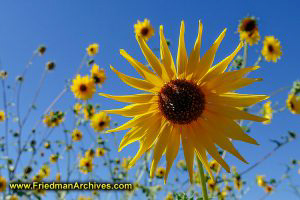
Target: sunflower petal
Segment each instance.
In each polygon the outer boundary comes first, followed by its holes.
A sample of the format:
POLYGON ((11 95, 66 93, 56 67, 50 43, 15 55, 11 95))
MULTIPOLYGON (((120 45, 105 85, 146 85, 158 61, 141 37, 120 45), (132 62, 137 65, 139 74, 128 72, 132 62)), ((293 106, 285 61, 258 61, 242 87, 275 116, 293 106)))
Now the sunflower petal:
POLYGON ((128 85, 137 89, 142 90, 156 92, 160 89, 159 88, 152 84, 144 80, 139 79, 128 76, 118 71, 114 68, 111 65, 111 68, 118 76, 122 81, 128 85))
POLYGON ((164 179, 164 183, 166 183, 168 176, 169 172, 174 161, 178 153, 178 152, 180 145, 180 134, 178 128, 179 127, 174 126, 172 131, 170 134, 169 140, 167 144, 166 153, 166 171, 164 179))
POLYGON ((172 55, 167 44, 164 34, 163 27, 161 24, 160 29, 160 50, 162 62, 170 79, 175 79, 176 77, 176 70, 172 55))
POLYGON ((108 94, 100 93, 99 94, 100 96, 104 96, 104 97, 112 99, 120 102, 137 103, 146 103, 153 100, 154 99, 158 97, 154 94, 135 94, 131 95, 117 96, 108 94))
POLYGON ((143 114, 148 112, 148 111, 157 109, 157 104, 150 102, 151 103, 133 104, 129 105, 124 107, 125 108, 110 110, 104 110, 104 112, 111 114, 115 114, 122 115, 128 117, 130 117, 143 114))
POLYGON ((185 44, 184 34, 185 30, 185 28, 184 21, 181 21, 180 34, 179 38, 179 42, 177 56, 177 73, 179 78, 186 76, 184 74, 185 70, 188 60, 185 44))
POLYGON ((238 80, 233 82, 234 83, 225 83, 222 85, 217 86, 219 87, 214 88, 214 91, 219 94, 231 91, 234 91, 244 87, 252 84, 256 82, 259 82, 263 80, 262 78, 242 78, 238 80))
POLYGON ((190 136, 191 134, 186 127, 182 127, 181 138, 183 149, 188 171, 189 172, 190 182, 193 183, 193 177, 194 155, 194 149, 195 151, 193 144, 192 145, 192 140, 190 136))

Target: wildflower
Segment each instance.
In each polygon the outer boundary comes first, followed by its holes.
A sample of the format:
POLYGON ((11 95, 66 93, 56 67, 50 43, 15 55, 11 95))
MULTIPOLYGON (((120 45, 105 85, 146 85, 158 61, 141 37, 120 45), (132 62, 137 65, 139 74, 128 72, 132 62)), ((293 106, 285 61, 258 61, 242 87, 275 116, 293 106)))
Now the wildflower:
POLYGON ((5 112, 1 110, 0 111, 0 122, 1 122, 5 121, 6 117, 5 112))
POLYGON ((96 155, 97 157, 101 157, 105 155, 104 154, 106 153, 106 150, 103 148, 97 148, 96 151, 96 155))
POLYGON ((72 83, 71 90, 74 94, 75 98, 77 98, 83 100, 87 100, 93 97, 94 93, 96 92, 96 88, 94 82, 94 80, 88 76, 84 76, 82 77, 79 75, 77 75, 75 79, 73 79, 72 83))
POLYGON ((46 194, 46 190, 44 190, 39 188, 34 190, 33 189, 33 193, 37 195, 42 196, 40 195, 45 196, 46 194))
POLYGON ((211 160, 213 161, 209 162, 210 169, 215 172, 217 172, 219 165, 217 161, 215 160, 211 160))
POLYGON ((6 189, 6 179, 2 176, 0 176, 0 192, 4 192, 6 189))
POLYGON ((48 115, 45 115, 43 120, 44 124, 51 128, 52 128, 59 125, 60 124, 64 121, 64 113, 60 111, 56 111, 56 112, 51 111, 48 115))
POLYGON ((146 41, 148 41, 153 35, 154 37, 154 30, 148 19, 144 19, 144 21, 142 22, 138 20, 137 22, 138 23, 134 25, 134 28, 135 34, 142 38, 146 41))
POLYGON ((48 61, 46 64, 46 69, 49 71, 51 71, 55 69, 56 65, 54 61, 48 61))
POLYGON ((85 105, 85 106, 83 110, 84 116, 84 117, 87 121, 88 120, 92 118, 95 113, 95 109, 93 105, 92 104, 89 104, 85 105))
POLYGON ((270 61, 277 62, 277 58, 278 59, 281 57, 282 53, 281 48, 280 41, 273 36, 266 36, 263 43, 264 43, 263 48, 261 52, 264 57, 267 61, 270 61))
POLYGON ((257 44, 260 39, 260 36, 258 28, 257 21, 254 17, 247 17, 240 21, 240 23, 238 27, 238 31, 240 35, 240 40, 243 41, 245 40, 251 47, 253 44, 257 44))
POLYGON ((236 176, 238 177, 234 177, 234 186, 237 190, 241 190, 243 186, 243 182, 240 177, 241 176, 236 176))
POLYGON ((59 173, 56 174, 56 180, 55 178, 56 182, 60 182, 61 180, 61 174, 59 173))
POLYGON ((43 177, 42 174, 39 173, 37 174, 34 176, 33 175, 32 181, 34 182, 38 182, 42 181, 43 177))
POLYGON ((215 181, 214 180, 210 178, 207 182, 208 189, 212 192, 215 191, 217 185, 215 181))
POLYGON ((262 113, 263 111, 263 117, 269 119, 265 121, 264 120, 263 124, 270 124, 271 122, 271 121, 273 114, 273 110, 271 106, 271 101, 266 102, 263 106, 262 113))
POLYGON ((81 140, 83 136, 82 137, 82 132, 80 130, 76 129, 74 131, 73 129, 72 136, 72 140, 75 141, 80 141, 81 140))
POLYGON ((294 114, 300 114, 300 96, 296 96, 295 94, 290 94, 289 93, 288 98, 286 102, 286 104, 289 110, 294 114))
POLYGON ((186 164, 184 160, 179 160, 177 164, 177 168, 185 170, 187 170, 187 168, 186 164))
POLYGON ((91 70, 91 76, 93 79, 95 84, 101 85, 105 82, 106 78, 105 72, 104 69, 99 69, 99 66, 96 64, 94 64, 91 70))
POLYGON ((100 132, 104 130, 104 129, 109 127, 110 121, 110 117, 104 112, 100 112, 96 114, 92 117, 90 125, 95 131, 100 132))
POLYGON ((256 181, 259 187, 265 187, 267 183, 266 184, 265 177, 266 176, 260 176, 262 175, 256 177, 256 181))
POLYGON ((85 157, 92 159, 93 159, 95 155, 95 151, 92 149, 88 149, 85 153, 85 157))
POLYGON ((4 70, 0 70, 0 77, 1 79, 5 79, 9 76, 8 75, 7 71, 4 70))
POLYGON ((168 192, 167 197, 166 195, 165 200, 174 200, 173 194, 170 192, 168 192))
POLYGON ((40 56, 44 55, 44 53, 45 53, 47 48, 46 47, 45 45, 41 45, 38 49, 38 52, 40 56))
POLYGON ((19 197, 18 196, 14 194, 14 195, 9 196, 8 200, 19 200, 19 197))
POLYGON ((80 160, 79 164, 79 168, 82 173, 87 174, 88 172, 92 172, 93 168, 93 163, 91 162, 93 162, 91 158, 87 157, 82 157, 80 160))
POLYGON ((133 158, 129 157, 127 158, 123 158, 122 160, 121 167, 126 171, 130 170, 129 169, 129 166, 130 160, 133 158))
POLYGON ((215 66, 211 67, 216 52, 225 34, 226 28, 205 55, 200 60, 200 47, 202 31, 202 26, 199 22, 199 33, 194 48, 188 58, 185 47, 184 36, 184 22, 182 22, 177 61, 177 71, 165 39, 162 25, 160 30, 161 42, 161 61, 155 55, 140 36, 136 37, 144 55, 155 73, 139 62, 135 60, 122 49, 121 54, 133 65, 145 80, 134 78, 126 75, 111 67, 121 80, 132 87, 151 93, 123 96, 116 96, 99 93, 103 96, 123 102, 134 103, 121 109, 104 111, 110 114, 117 114, 134 118, 119 127, 107 131, 107 133, 130 129, 121 142, 119 151, 129 144, 136 141, 140 141, 140 149, 130 163, 131 168, 145 152, 154 147, 154 155, 149 176, 153 177, 158 163, 165 151, 167 162, 165 180, 166 181, 170 169, 177 155, 181 140, 191 182, 193 177, 193 166, 195 154, 203 163, 212 178, 213 177, 206 156, 206 151, 223 167, 230 172, 230 168, 220 155, 216 145, 231 153, 241 160, 246 162, 234 147, 229 139, 239 140, 253 144, 258 144, 255 140, 243 132, 235 120, 242 119, 261 122, 268 119, 253 115, 239 109, 237 107, 248 107, 269 97, 262 95, 243 95, 231 92, 262 79, 245 78, 244 75, 260 67, 256 66, 229 72, 224 71, 244 44, 240 43, 233 53, 215 66))
POLYGON ((41 174, 41 177, 45 178, 49 176, 50 174, 50 167, 47 165, 43 165, 40 170, 39 173, 40 176, 41 174))
POLYGON ((44 148, 49 149, 51 147, 51 143, 48 141, 47 140, 44 144, 44 148))
POLYGON ((24 174, 27 175, 29 175, 32 171, 32 167, 31 166, 27 166, 24 170, 24 174))
POLYGON ((77 200, 92 200, 92 198, 87 196, 78 196, 77 200))
POLYGON ((52 154, 50 157, 50 162, 52 163, 56 163, 59 157, 57 154, 52 154))
POLYGON ((82 104, 78 103, 76 103, 73 107, 73 112, 77 115, 81 112, 82 106, 82 104))
POLYGON ((96 43, 92 44, 90 44, 87 49, 86 49, 89 56, 95 56, 99 51, 99 45, 96 43))
POLYGON ((268 193, 272 193, 274 189, 273 188, 271 185, 267 185, 266 187, 265 185, 265 192, 268 193))
POLYGON ((159 178, 163 178, 166 172, 166 169, 162 167, 158 167, 156 171, 156 177, 159 178))

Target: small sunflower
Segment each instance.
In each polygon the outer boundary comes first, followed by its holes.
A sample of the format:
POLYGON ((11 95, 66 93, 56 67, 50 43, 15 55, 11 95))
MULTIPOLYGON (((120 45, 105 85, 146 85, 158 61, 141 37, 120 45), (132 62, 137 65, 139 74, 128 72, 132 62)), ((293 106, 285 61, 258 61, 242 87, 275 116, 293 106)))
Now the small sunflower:
POLYGON ((288 98, 286 102, 286 104, 289 110, 294 114, 300 114, 300 96, 298 96, 294 94, 290 94, 289 93, 288 98))
POLYGON ((163 178, 165 176, 166 170, 164 167, 158 167, 156 171, 156 177, 159 178, 163 178))
POLYGON ((89 56, 95 56, 99 51, 99 45, 96 43, 92 44, 90 44, 86 50, 89 56))
POLYGON ((39 173, 43 178, 45 178, 49 176, 50 174, 50 167, 47 165, 43 165, 40 170, 39 173))
POLYGON ((56 179, 56 182, 60 182, 61 180, 61 175, 62 174, 58 173, 56 175, 55 181, 56 179))
POLYGON ((44 148, 49 149, 51 147, 51 143, 48 141, 47 140, 44 144, 44 148))
POLYGON ((1 122, 5 121, 6 117, 5 112, 1 110, 0 113, 0 122, 1 122))
POLYGON ((90 125, 95 131, 100 132, 104 130, 104 129, 109 127, 110 121, 110 117, 104 112, 100 112, 96 114, 92 117, 90 125))
POLYGON ((235 177, 234 180, 234 187, 238 190, 240 191, 241 190, 243 186, 243 182, 239 176, 237 177, 235 177))
POLYGON ((95 155, 95 151, 92 149, 88 149, 85 153, 85 157, 88 158, 93 159, 95 155))
POLYGON ((177 168, 185 170, 187 170, 187 166, 186 165, 185 160, 179 160, 176 166, 177 166, 177 168))
POLYGON ((19 197, 18 196, 14 194, 15 195, 11 195, 7 200, 19 200, 19 197))
POLYGON ((102 148, 97 148, 96 151, 96 155, 97 157, 101 157, 105 155, 106 151, 106 149, 102 148))
POLYGON ((59 125, 60 124, 64 121, 64 113, 60 111, 56 111, 56 112, 51 111, 48 115, 45 115, 43 120, 44 124, 50 128, 52 128, 59 125))
POLYGON ((265 187, 267 184, 265 180, 265 176, 260 175, 256 177, 256 181, 258 186, 261 187, 265 187))
POLYGON ((90 120, 93 116, 95 113, 95 109, 93 105, 91 104, 86 104, 84 107, 83 111, 84 115, 84 117, 86 120, 90 120))
POLYGON ((6 190, 6 179, 4 177, 0 176, 0 192, 2 192, 6 190))
POLYGON ((41 182, 43 180, 43 176, 39 173, 35 175, 34 175, 32 179, 33 182, 41 182))
POLYGON ((240 40, 242 41, 246 41, 251 47, 253 44, 257 44, 260 39, 260 36, 258 28, 257 21, 254 17, 247 17, 240 21, 240 23, 238 27, 238 31, 240 35, 240 40))
POLYGON ((56 163, 58 160, 59 156, 57 154, 54 154, 50 155, 50 162, 52 163, 56 163))
POLYGON ((273 114, 273 110, 271 106, 271 101, 266 102, 263 106, 262 110, 263 114, 263 117, 269 119, 265 121, 264 120, 263 124, 270 124, 271 122, 271 121, 273 114))
POLYGON ((46 194, 46 190, 40 189, 37 189, 33 190, 33 193, 40 196, 45 196, 46 194))
POLYGON ((212 192, 216 190, 217 185, 215 181, 216 180, 214 180, 210 178, 207 182, 208 189, 212 192))
POLYGON ((132 158, 130 157, 126 158, 123 158, 122 160, 121 167, 126 171, 130 170, 129 169, 129 164, 132 158))
POLYGON ((76 103, 73 108, 73 112, 77 115, 81 112, 82 106, 82 104, 78 103, 76 103))
POLYGON ((80 160, 79 164, 79 168, 82 173, 87 174, 88 172, 92 172, 93 168, 93 160, 91 158, 83 157, 80 160))
POLYGON ((104 69, 99 69, 99 66, 96 64, 95 63, 92 67, 91 72, 91 76, 93 79, 95 84, 101 85, 105 82, 106 78, 105 72, 104 69))
POLYGON ((154 37, 154 29, 150 23, 151 22, 147 19, 143 19, 145 20, 142 22, 138 20, 137 22, 138 23, 134 25, 134 30, 137 36, 141 37, 146 41, 148 41, 153 35, 154 37))
POLYGON ((277 62, 277 59, 281 59, 280 58, 282 54, 281 48, 280 41, 273 36, 266 36, 263 43, 263 48, 261 52, 264 57, 267 61, 270 61, 277 62))
POLYGON ((265 192, 268 193, 272 193, 274 189, 271 185, 267 185, 266 187, 265 185, 265 192))
POLYGON ((96 88, 94 82, 94 80, 88 76, 84 76, 82 77, 79 75, 77 75, 75 79, 73 79, 72 83, 71 90, 74 94, 75 97, 82 100, 87 100, 93 97, 94 93, 96 92, 96 88))
POLYGON ((154 157, 151 165, 150 176, 153 178, 157 165, 165 151, 167 163, 165 177, 165 182, 170 169, 177 155, 181 140, 190 179, 192 181, 195 155, 200 159, 210 175, 213 177, 208 162, 206 152, 210 154, 217 162, 229 172, 230 168, 220 155, 216 145, 231 153, 241 160, 246 162, 228 139, 239 140, 253 144, 258 143, 243 131, 236 121, 241 119, 261 122, 267 119, 242 111, 238 107, 248 107, 269 97, 262 95, 239 94, 232 92, 262 79, 249 78, 243 77, 248 73, 259 68, 258 66, 251 67, 229 72, 225 72, 228 66, 243 45, 242 41, 234 52, 219 63, 212 67, 216 52, 226 33, 226 28, 221 34, 206 53, 200 59, 200 51, 202 31, 202 25, 199 21, 199 30, 197 39, 189 57, 186 51, 184 37, 185 28, 183 22, 181 23, 177 61, 177 71, 163 32, 163 27, 160 28, 161 51, 161 59, 158 59, 148 46, 144 39, 139 36, 136 37, 145 57, 153 71, 133 58, 122 49, 121 53, 139 73, 144 79, 134 78, 124 74, 111 67, 121 80, 130 86, 148 93, 123 96, 115 96, 101 93, 102 96, 123 102, 134 103, 121 109, 104 111, 110 114, 117 114, 134 118, 117 128, 106 131, 113 132, 130 129, 121 142, 119 151, 129 144, 136 141, 140 141, 140 149, 130 163, 131 168, 145 152, 154 147, 154 157))
POLYGON ((213 160, 209 162, 210 169, 215 172, 217 172, 219 165, 219 163, 215 160, 213 160))
POLYGON ((172 193, 170 192, 168 192, 167 197, 166 195, 165 200, 174 200, 174 197, 172 193))
POLYGON ((78 142, 76 141, 80 141, 81 140, 83 136, 82 137, 82 132, 80 130, 76 129, 72 131, 72 140, 78 142))

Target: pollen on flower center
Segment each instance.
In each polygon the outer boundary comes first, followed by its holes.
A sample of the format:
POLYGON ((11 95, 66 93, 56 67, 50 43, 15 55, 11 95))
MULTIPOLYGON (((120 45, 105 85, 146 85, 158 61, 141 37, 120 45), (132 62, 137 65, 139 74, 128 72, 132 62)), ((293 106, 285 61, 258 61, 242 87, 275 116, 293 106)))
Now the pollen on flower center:
POLYGON ((194 82, 185 80, 177 79, 178 80, 173 80, 166 84, 161 90, 159 94, 159 108, 166 119, 175 124, 188 124, 200 117, 204 109, 205 104, 205 100, 203 92, 201 90, 194 82))
POLYGON ((245 26, 245 31, 249 32, 255 29, 256 25, 256 24, 255 20, 252 20, 248 21, 248 22, 245 26))
POLYGON ((149 30, 147 27, 143 27, 145 28, 142 28, 141 33, 144 37, 145 36, 148 34, 149 30))
POLYGON ((101 121, 99 124, 100 128, 101 127, 106 123, 102 121, 101 121))
POLYGON ((274 47, 272 45, 268 45, 268 49, 270 53, 271 51, 271 54, 274 50, 274 47))
POLYGON ((87 90, 87 86, 83 84, 81 85, 80 86, 80 91, 85 92, 87 90))

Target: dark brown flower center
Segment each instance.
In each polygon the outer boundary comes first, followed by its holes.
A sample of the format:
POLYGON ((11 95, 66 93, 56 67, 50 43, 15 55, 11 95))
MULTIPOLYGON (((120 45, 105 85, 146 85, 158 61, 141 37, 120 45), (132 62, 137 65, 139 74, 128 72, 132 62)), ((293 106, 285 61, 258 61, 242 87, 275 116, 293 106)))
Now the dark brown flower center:
POLYGON ((83 92, 87 91, 87 86, 83 84, 81 85, 80 86, 80 91, 83 92))
POLYGON ((105 122, 101 121, 100 123, 99 121, 99 125, 100 127, 104 126, 105 122))
POLYGON ((146 27, 145 27, 141 29, 141 35, 146 36, 147 36, 148 32, 149 34, 149 29, 146 27))
POLYGON ((94 82, 97 84, 101 82, 101 81, 100 77, 96 76, 93 76, 94 82))
POLYGON ((244 30, 248 32, 249 32, 253 31, 256 27, 256 21, 254 20, 250 20, 246 22, 245 25, 244 30))
POLYGON ((272 45, 268 45, 268 49, 270 53, 273 53, 274 51, 274 47, 272 45))
POLYGON ((166 119, 175 124, 188 124, 200 117, 204 109, 205 104, 205 100, 203 92, 201 90, 194 82, 185 80, 177 79, 178 80, 173 80, 166 84, 161 90, 159 94, 159 107, 162 113, 166 118, 166 119))

